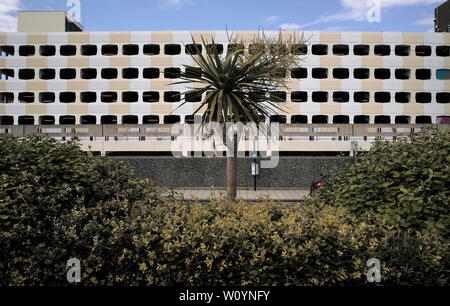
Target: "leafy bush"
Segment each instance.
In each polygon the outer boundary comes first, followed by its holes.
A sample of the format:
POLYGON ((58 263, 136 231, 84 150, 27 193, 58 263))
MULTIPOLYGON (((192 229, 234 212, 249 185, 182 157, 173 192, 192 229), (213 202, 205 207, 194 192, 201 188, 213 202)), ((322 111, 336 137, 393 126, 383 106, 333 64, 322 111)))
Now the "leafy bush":
POLYGON ((362 224, 344 208, 317 205, 304 207, 291 204, 268 203, 254 204, 229 202, 223 199, 214 199, 208 205, 197 203, 187 204, 173 196, 163 197, 158 189, 148 182, 133 179, 130 169, 100 157, 94 157, 80 151, 76 144, 56 142, 39 138, 16 139, 7 137, 0 140, 0 165, 2 173, 0 187, 1 200, 8 205, 11 221, 0 233, 0 285, 68 285, 66 278, 66 263, 69 258, 77 258, 81 261, 82 285, 352 285, 364 285, 366 281, 366 261, 370 258, 380 258, 382 284, 429 285, 448 285, 450 260, 448 241, 433 233, 414 235, 397 229, 377 219, 362 224))
POLYGON ((340 175, 331 178, 327 187, 321 189, 317 194, 321 202, 345 207, 354 214, 364 219, 373 214, 382 215, 393 223, 404 229, 412 229, 423 231, 436 229, 449 239, 450 226, 450 131, 443 131, 431 130, 415 134, 407 138, 401 139, 395 142, 377 141, 370 151, 358 159, 356 163, 349 167, 348 171, 342 171, 340 175))

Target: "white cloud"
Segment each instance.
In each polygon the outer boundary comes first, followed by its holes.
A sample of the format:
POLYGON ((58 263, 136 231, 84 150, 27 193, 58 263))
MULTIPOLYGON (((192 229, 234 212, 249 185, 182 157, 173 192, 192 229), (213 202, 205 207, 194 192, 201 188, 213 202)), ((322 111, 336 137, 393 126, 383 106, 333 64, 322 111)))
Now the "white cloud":
POLYGON ((0 32, 16 32, 17 30, 17 19, 16 14, 18 10, 19 10, 21 5, 20 0, 2 0, 0 3, 0 32))
POLYGON ((161 5, 159 6, 162 8, 172 8, 179 9, 184 6, 186 5, 190 5, 194 3, 193 0, 163 0, 161 5))
POLYGON ((278 21, 279 20, 279 16, 269 16, 265 18, 264 19, 264 23, 268 24, 272 24, 278 21))
POLYGON ((425 26, 429 26, 434 25, 434 17, 433 15, 429 15, 429 16, 419 19, 414 22, 415 25, 425 26))
MULTIPOLYGON (((346 21, 352 21, 357 22, 366 21, 368 9, 369 10, 368 1, 364 0, 340 0, 342 10, 333 14, 327 15, 322 16, 311 22, 302 25, 298 25, 298 29, 300 29, 321 23, 333 22, 346 21)), ((428 5, 432 4, 436 4, 436 0, 379 0, 381 8, 389 8, 407 6, 428 5)), ((439 4, 446 0, 438 0, 439 4)), ((373 3, 378 0, 372 0, 373 3)))

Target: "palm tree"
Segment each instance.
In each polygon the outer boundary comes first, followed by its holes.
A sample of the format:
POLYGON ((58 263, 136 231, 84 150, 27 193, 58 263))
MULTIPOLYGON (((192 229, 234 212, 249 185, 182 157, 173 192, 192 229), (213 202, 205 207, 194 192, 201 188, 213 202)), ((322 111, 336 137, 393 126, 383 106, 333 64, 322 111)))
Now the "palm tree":
POLYGON ((251 41, 239 40, 229 36, 229 48, 225 55, 220 54, 218 46, 214 41, 207 42, 203 36, 201 45, 206 51, 206 55, 201 52, 201 47, 192 39, 195 50, 191 50, 191 56, 196 66, 184 65, 186 69, 179 77, 183 80, 172 84, 186 84, 197 85, 184 93, 184 101, 180 107, 186 102, 185 97, 201 97, 205 94, 204 99, 194 113, 204 112, 202 116, 202 126, 212 122, 222 125, 224 145, 227 149, 227 197, 234 200, 236 196, 237 158, 237 151, 238 141, 236 132, 227 131, 227 124, 240 122, 244 124, 252 122, 257 123, 279 110, 280 98, 274 97, 273 92, 282 88, 287 88, 288 80, 287 71, 297 65, 305 47, 303 39, 294 34, 285 35, 281 32, 275 37, 270 37, 259 31, 251 41), (244 47, 248 46, 247 53, 244 47))

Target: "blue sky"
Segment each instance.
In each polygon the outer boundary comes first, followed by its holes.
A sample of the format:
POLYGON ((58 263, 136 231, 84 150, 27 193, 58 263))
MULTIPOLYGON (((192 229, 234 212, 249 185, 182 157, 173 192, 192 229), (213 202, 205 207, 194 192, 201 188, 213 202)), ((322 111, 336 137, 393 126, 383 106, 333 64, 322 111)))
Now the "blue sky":
MULTIPOLYGON (((152 30, 226 30, 256 30, 260 27, 266 30, 306 30, 355 31, 414 31, 425 32, 433 30, 434 9, 437 2, 442 3, 446 0, 69 0, 81 2, 81 19, 86 31, 129 31, 152 30), (367 17, 368 11, 374 19, 379 16, 379 22, 369 22, 367 17), (376 14, 378 5, 381 9, 379 15, 376 14)), ((17 10, 68 10, 67 0, 0 0, 0 31, 16 31, 16 14, 17 10)))

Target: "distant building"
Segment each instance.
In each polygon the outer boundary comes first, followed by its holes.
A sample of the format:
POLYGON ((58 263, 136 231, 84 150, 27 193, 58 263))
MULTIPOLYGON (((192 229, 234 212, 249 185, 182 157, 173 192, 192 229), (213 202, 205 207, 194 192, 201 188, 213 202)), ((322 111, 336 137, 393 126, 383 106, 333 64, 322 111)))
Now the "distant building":
POLYGON ((18 32, 78 32, 83 31, 83 26, 76 21, 64 11, 19 11, 18 14, 18 32))
POLYGON ((438 32, 450 32, 450 1, 446 1, 446 2, 442 4, 438 7, 435 10, 435 31, 438 32))

